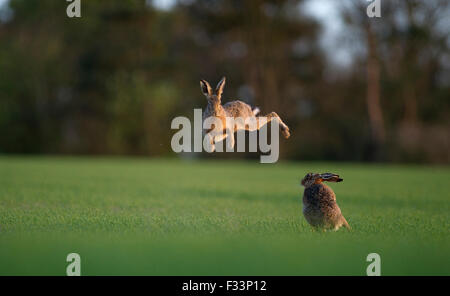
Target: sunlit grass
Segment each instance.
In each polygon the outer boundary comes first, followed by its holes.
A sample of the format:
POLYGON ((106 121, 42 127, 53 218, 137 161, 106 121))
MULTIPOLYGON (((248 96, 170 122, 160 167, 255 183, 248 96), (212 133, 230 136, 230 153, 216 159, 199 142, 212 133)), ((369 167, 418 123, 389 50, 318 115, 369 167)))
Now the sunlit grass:
POLYGON ((228 274, 273 275, 346 274, 363 275, 368 264, 365 260, 368 253, 378 252, 382 259, 382 274, 450 274, 449 233, 450 169, 446 167, 399 166, 327 163, 279 163, 274 165, 260 164, 256 162, 151 160, 143 158, 106 158, 0 157, 0 274, 47 274, 64 275, 66 266, 65 256, 72 252, 80 253, 82 260, 82 274, 188 274, 215 275, 228 274), (343 231, 322 233, 312 231, 301 215, 301 195, 300 178, 310 172, 337 172, 344 178, 344 182, 332 185, 343 213, 352 227, 352 232, 343 231))

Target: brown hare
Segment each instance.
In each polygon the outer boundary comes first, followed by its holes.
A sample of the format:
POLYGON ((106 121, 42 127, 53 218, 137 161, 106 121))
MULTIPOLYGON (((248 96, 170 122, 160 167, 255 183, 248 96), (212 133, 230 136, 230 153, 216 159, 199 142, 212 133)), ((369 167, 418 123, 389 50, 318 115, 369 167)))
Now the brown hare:
POLYGON ((273 120, 277 120, 280 126, 281 131, 285 138, 289 138, 290 135, 288 127, 274 111, 265 116, 263 116, 264 120, 256 117, 259 111, 259 108, 252 109, 248 104, 238 100, 229 102, 223 105, 221 103, 221 98, 225 84, 226 79, 224 76, 216 87, 215 92, 213 90, 208 82, 204 80, 200 80, 201 89, 207 100, 207 106, 203 114, 203 121, 208 118, 213 117, 218 118, 222 124, 216 126, 212 124, 212 128, 206 131, 206 136, 208 136, 212 148, 211 152, 215 150, 215 143, 223 140, 229 136, 231 147, 234 147, 234 132, 241 130, 247 130, 251 131, 258 130, 267 123, 273 120), (255 125, 246 125, 239 121, 234 122, 233 126, 226 126, 226 117, 237 119, 235 118, 240 118, 244 120, 254 119, 256 123, 255 125))
POLYGON ((303 196, 303 214, 308 223, 315 228, 338 230, 342 226, 348 229, 351 228, 342 214, 340 209, 336 202, 336 196, 332 189, 321 182, 325 181, 334 182, 340 182, 344 180, 337 175, 331 173, 317 174, 309 173, 302 179, 301 183, 305 188, 303 196))

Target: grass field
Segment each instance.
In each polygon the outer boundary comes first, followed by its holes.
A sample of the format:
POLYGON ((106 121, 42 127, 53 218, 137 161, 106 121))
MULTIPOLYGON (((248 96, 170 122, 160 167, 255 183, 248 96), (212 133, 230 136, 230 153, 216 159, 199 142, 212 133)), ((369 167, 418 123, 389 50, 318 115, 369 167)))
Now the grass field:
POLYGON ((254 162, 154 160, 142 158, 68 158, 46 157, 4 157, 0 158, 0 275, 65 275, 67 253, 80 253, 82 275, 366 275, 366 256, 373 252, 380 253, 382 275, 450 275, 450 167, 403 166, 327 163, 280 163, 273 165, 254 162), (331 184, 337 196, 338 203, 354 231, 314 232, 301 215, 301 195, 300 178, 310 171, 340 173, 345 182, 331 184))

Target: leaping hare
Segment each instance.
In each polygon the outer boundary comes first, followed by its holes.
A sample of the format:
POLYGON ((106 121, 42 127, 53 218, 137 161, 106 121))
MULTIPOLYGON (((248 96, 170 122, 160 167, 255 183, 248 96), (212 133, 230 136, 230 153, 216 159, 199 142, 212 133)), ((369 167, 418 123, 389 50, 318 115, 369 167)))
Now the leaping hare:
POLYGON ((349 229, 351 228, 342 214, 340 209, 336 202, 336 196, 332 189, 321 182, 325 181, 334 182, 340 182, 344 180, 337 175, 331 173, 317 174, 309 173, 302 179, 301 183, 305 188, 303 198, 303 214, 308 223, 315 228, 319 228, 337 230, 342 226, 349 229))
POLYGON ((213 91, 209 83, 205 80, 200 80, 200 86, 203 93, 206 97, 208 102, 207 106, 203 114, 203 121, 210 117, 216 117, 222 122, 221 126, 212 125, 212 128, 207 131, 206 134, 210 139, 210 143, 212 148, 211 152, 215 150, 215 143, 221 141, 230 136, 231 147, 234 147, 234 132, 241 130, 246 130, 253 131, 258 130, 267 123, 273 120, 277 120, 279 124, 282 133, 286 139, 290 137, 289 128, 274 111, 264 116, 266 120, 260 120, 260 117, 255 117, 259 112, 259 108, 252 109, 248 104, 238 100, 229 102, 221 106, 221 98, 225 84, 226 79, 224 76, 216 87, 215 91, 213 91), (242 118, 243 120, 254 119, 256 123, 254 126, 250 125, 242 124, 242 122, 235 122, 234 126, 226 126, 226 117, 235 118, 242 118))

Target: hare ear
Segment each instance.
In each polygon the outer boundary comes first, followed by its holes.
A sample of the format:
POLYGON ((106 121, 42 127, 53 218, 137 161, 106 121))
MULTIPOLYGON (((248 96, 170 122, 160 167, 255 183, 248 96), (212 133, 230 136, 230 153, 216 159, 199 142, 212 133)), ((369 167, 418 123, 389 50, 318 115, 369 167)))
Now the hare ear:
POLYGON ((323 173, 325 174, 321 174, 320 177, 322 179, 325 181, 334 182, 339 182, 343 181, 343 179, 339 177, 339 175, 331 173, 323 173))
POLYGON ((217 85, 216 88, 216 94, 219 98, 222 95, 226 80, 226 79, 224 76, 217 85))
POLYGON ((200 80, 200 86, 202 91, 205 96, 207 96, 207 97, 212 95, 212 89, 208 82, 205 80, 200 80))

